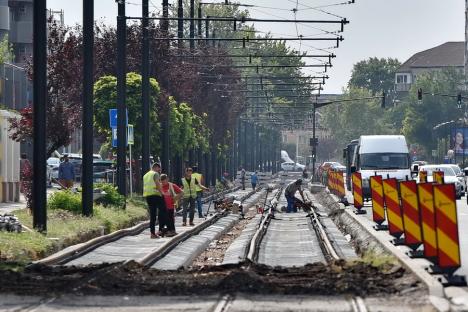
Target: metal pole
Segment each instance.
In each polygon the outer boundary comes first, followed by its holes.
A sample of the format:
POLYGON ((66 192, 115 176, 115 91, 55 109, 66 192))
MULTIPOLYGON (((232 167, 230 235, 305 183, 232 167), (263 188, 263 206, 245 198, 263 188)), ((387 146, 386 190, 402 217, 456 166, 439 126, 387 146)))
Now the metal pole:
POLYGON ((130 197, 132 197, 133 191, 133 180, 132 163, 132 144, 129 144, 129 173, 130 177, 129 181, 130 193, 130 197))
MULTIPOLYGON (((178 45, 179 49, 182 49, 183 47, 183 40, 181 40, 184 36, 184 22, 183 18, 184 14, 183 7, 183 0, 178 0, 178 19, 179 17, 178 24, 178 45)), ((189 44, 192 45, 192 43, 189 44)))
POLYGON ((94 0, 83 0, 83 96, 82 137, 82 150, 83 154, 82 165, 82 214, 90 217, 93 213, 93 129, 93 72, 94 26, 94 0))
MULTIPOLYGON (((195 5, 194 0, 190 0, 190 38, 193 39, 195 38, 195 19, 194 21, 195 15, 195 5)), ((192 40, 190 42, 190 50, 193 51, 195 47, 195 42, 196 41, 192 40)))
MULTIPOLYGON (((170 174, 169 169, 170 164, 169 163, 169 129, 170 125, 169 121, 170 115, 170 108, 169 108, 166 115, 165 120, 161 121, 162 127, 162 132, 161 130, 162 140, 162 157, 161 161, 162 169, 168 174, 170 174)), ((162 3, 163 15, 164 19, 162 25, 162 30, 166 37, 168 34, 168 30, 169 24, 168 20, 169 10, 169 5, 168 0, 163 0, 162 3)))
POLYGON ((142 14, 143 18, 142 23, 142 65, 141 69, 142 75, 142 125, 143 130, 142 143, 142 173, 143 175, 150 170, 150 105, 149 101, 150 96, 149 57, 149 20, 147 19, 149 15, 149 6, 148 4, 149 0, 142 0, 142 14))
POLYGON ((47 232, 46 191, 46 163, 47 159, 46 146, 46 117, 47 95, 47 50, 46 46, 47 42, 47 31, 46 0, 35 0, 33 3, 34 16, 33 25, 33 89, 33 130, 33 149, 34 153, 33 158, 34 179, 33 184, 33 227, 39 231, 47 232))
POLYGON ((127 133, 126 126, 127 121, 126 118, 126 30, 125 7, 125 1, 119 1, 118 4, 117 31, 117 180, 118 190, 120 194, 126 196, 127 192, 126 185, 126 137, 127 133))
MULTIPOLYGON (((198 19, 199 17, 198 24, 198 30, 197 28, 198 34, 198 38, 202 38, 202 22, 201 17, 202 19, 202 8, 200 3, 199 2, 198 9, 198 19)), ((199 41, 199 45, 200 43, 202 41, 199 41)))
POLYGON ((315 169, 316 159, 316 151, 317 153, 316 147, 317 149, 316 142, 316 107, 317 106, 313 105, 313 136, 312 155, 312 179, 315 179, 315 173, 316 167, 315 169))

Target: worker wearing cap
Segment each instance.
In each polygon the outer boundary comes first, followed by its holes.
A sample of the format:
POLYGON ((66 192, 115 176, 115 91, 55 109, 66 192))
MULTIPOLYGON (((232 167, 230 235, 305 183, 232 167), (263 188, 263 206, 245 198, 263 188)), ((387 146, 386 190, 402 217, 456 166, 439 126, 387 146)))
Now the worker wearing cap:
POLYGON ((160 179, 161 167, 159 163, 154 163, 151 170, 146 173, 143 177, 143 195, 147 201, 150 218, 150 228, 151 238, 159 238, 162 234, 162 230, 166 224, 165 215, 166 217, 166 208, 165 204, 164 199, 161 193, 161 183, 160 179), (156 218, 157 214, 159 218, 159 232, 156 234, 155 229, 156 218))
POLYGON ((301 187, 302 183, 302 179, 298 179, 287 186, 285 190, 285 195, 287 202, 287 213, 296 212, 297 212, 297 209, 294 204, 295 202, 295 195, 298 190, 303 200, 305 201, 302 189, 301 187))
POLYGON ((197 166, 193 166, 192 168, 193 172, 191 176, 195 179, 197 183, 195 187, 197 195, 196 198, 196 205, 198 212, 198 214, 199 218, 203 218, 202 199, 204 187, 203 189, 202 186, 204 183, 202 174, 198 172, 198 168, 197 166))

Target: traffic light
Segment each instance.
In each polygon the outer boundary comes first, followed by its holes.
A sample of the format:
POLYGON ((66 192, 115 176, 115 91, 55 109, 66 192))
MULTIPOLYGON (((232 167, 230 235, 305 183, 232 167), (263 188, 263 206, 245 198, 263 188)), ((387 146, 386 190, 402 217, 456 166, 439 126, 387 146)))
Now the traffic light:
POLYGON ((422 101, 422 88, 419 88, 417 92, 418 92, 418 101, 422 101))
POLYGON ((382 94, 382 97, 381 108, 385 109, 386 105, 386 93, 385 90, 382 94))
POLYGON ((461 108, 462 104, 462 97, 461 93, 458 93, 457 98, 457 104, 458 108, 461 108))

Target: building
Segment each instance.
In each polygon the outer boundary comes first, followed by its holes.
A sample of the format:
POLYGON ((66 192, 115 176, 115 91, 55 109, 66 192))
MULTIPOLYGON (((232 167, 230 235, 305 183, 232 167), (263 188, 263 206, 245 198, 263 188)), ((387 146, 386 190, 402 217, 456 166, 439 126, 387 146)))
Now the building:
POLYGON ((464 71, 465 42, 447 42, 438 46, 415 54, 400 66, 395 75, 395 92, 402 94, 407 93, 410 89, 412 85, 416 80, 418 75, 429 72, 438 71, 449 68, 455 68, 461 71, 464 71))

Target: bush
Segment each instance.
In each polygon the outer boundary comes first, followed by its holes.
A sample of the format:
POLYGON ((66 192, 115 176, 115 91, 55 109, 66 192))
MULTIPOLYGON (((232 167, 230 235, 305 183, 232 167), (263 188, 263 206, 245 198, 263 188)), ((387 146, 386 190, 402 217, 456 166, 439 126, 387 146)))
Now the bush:
POLYGON ((70 211, 78 214, 82 212, 81 194, 72 192, 68 190, 61 190, 63 191, 58 191, 54 193, 49 197, 47 205, 49 209, 54 210, 60 209, 70 211))
POLYGON ((117 188, 111 184, 107 183, 96 183, 94 186, 95 189, 99 189, 105 192, 107 194, 102 197, 98 199, 95 201, 97 204, 101 204, 106 207, 110 206, 119 207, 119 208, 124 206, 125 202, 125 197, 119 194, 117 188))

